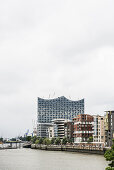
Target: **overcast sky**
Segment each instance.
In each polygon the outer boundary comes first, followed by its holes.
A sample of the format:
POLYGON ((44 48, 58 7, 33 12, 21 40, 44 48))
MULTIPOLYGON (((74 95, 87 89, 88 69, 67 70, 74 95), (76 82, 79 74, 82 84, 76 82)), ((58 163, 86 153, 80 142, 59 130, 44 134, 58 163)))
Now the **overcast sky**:
POLYGON ((105 110, 110 110, 114 109, 114 0, 31 0, 1 0, 0 3, 0 136, 7 137, 11 137, 25 134, 27 129, 32 129, 32 120, 35 120, 37 115, 37 97, 38 97, 51 98, 65 95, 64 96, 70 99, 75 100, 85 98, 85 113, 90 114, 98 114, 103 115, 105 110))

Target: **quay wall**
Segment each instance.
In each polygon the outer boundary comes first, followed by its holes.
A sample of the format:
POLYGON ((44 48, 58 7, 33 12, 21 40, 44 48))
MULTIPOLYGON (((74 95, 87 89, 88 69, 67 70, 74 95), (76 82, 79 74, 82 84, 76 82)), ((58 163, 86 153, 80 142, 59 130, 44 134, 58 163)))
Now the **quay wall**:
POLYGON ((75 152, 86 153, 95 154, 104 155, 105 151, 105 149, 103 148, 98 148, 88 147, 88 148, 76 146, 74 145, 50 145, 36 144, 32 144, 31 147, 31 149, 37 149, 51 151, 60 151, 75 152))

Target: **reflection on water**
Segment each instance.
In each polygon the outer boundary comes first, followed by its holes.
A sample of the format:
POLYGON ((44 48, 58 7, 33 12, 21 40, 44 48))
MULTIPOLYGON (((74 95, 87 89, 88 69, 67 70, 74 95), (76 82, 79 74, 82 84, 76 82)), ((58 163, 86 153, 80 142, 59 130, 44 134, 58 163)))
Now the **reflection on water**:
POLYGON ((9 149, 7 150, 0 150, 0 170, 105 170, 105 168, 107 165, 107 163, 102 155, 98 155, 88 154, 66 152, 54 151, 44 151, 40 150, 24 149, 9 149))

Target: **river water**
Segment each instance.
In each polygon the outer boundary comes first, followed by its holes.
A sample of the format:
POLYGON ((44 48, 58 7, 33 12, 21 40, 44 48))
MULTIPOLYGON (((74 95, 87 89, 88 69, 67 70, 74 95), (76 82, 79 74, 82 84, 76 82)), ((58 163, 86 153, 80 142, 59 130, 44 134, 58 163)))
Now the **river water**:
POLYGON ((104 158, 103 155, 98 155, 77 153, 56 151, 49 151, 26 149, 9 149, 5 150, 0 150, 0 170, 105 170, 105 167, 107 167, 107 163, 104 158))

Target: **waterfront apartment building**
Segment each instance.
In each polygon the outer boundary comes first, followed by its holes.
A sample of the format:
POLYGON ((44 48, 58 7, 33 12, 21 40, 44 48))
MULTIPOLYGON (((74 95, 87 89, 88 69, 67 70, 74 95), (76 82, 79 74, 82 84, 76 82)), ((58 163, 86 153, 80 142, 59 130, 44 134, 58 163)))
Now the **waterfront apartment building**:
POLYGON ((66 138, 71 139, 72 139, 73 142, 73 137, 74 125, 73 121, 68 121, 64 123, 64 134, 66 138))
POLYGON ((84 99, 76 101, 73 101, 68 99, 63 96, 53 99, 46 99, 38 98, 38 106, 37 123, 37 136, 41 137, 45 137, 47 136, 48 128, 48 124, 52 123, 52 120, 55 119, 66 119, 71 120, 75 117, 80 114, 84 114, 84 99))
POLYGON ((106 146, 110 147, 111 145, 112 147, 112 139, 114 139, 114 111, 106 111, 105 114, 104 125, 105 123, 105 142, 106 146))
POLYGON ((65 138, 64 137, 64 123, 68 120, 62 119, 54 119, 53 121, 52 119, 52 124, 51 125, 48 129, 48 134, 49 132, 48 137, 50 138, 54 138, 52 137, 56 138, 59 137, 61 139, 65 138))
POLYGON ((69 120, 61 119, 55 119, 51 121, 53 122, 52 123, 50 127, 48 127, 48 135, 50 139, 54 137, 54 138, 59 137, 61 139, 63 139, 65 137, 69 139, 72 139, 73 142, 73 128, 74 130, 73 122, 69 120))
POLYGON ((93 138, 93 142, 105 143, 105 135, 104 120, 104 116, 95 115, 93 116, 94 118, 94 131, 93 138))
POLYGON ((42 137, 47 137, 48 139, 49 135, 48 128, 52 126, 52 124, 50 123, 44 123, 46 124, 42 123, 39 123, 37 126, 37 136, 42 137))
POLYGON ((63 139, 65 135, 64 134, 64 123, 68 120, 62 119, 54 119, 52 122, 53 127, 54 131, 54 137, 60 137, 58 138, 63 139))
POLYGON ((93 135, 93 124, 94 120, 93 116, 86 114, 82 114, 77 116, 73 119, 74 123, 74 134, 73 132, 74 139, 74 143, 87 142, 90 136, 91 138, 93 135))

